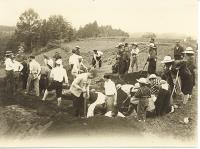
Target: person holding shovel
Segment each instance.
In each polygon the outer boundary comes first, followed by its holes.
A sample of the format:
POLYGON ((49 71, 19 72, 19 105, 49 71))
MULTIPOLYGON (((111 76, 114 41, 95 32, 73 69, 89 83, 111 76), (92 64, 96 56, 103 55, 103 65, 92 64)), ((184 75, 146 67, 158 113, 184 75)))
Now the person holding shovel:
POLYGON ((77 76, 72 83, 70 87, 70 91, 72 96, 73 102, 74 111, 74 115, 77 117, 86 117, 86 111, 87 107, 86 104, 86 100, 89 94, 89 88, 91 80, 92 79, 95 77, 96 77, 96 71, 95 69, 91 69, 89 72, 85 73, 83 73, 77 76))
POLYGON ((93 50, 94 54, 93 55, 92 64, 95 69, 98 62, 99 69, 100 69, 102 65, 102 61, 101 58, 103 54, 103 52, 97 50, 93 50))

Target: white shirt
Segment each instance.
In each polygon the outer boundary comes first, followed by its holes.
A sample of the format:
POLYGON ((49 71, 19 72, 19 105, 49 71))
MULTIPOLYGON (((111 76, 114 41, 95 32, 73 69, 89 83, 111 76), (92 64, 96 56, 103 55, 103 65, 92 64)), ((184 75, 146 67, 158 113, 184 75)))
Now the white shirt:
POLYGON ((21 71, 23 69, 23 65, 19 62, 15 60, 13 60, 13 70, 16 71, 21 71))
POLYGON ((12 62, 11 58, 6 58, 5 61, 5 67, 6 65, 5 70, 9 71, 12 70, 13 70, 13 60, 12 62))
POLYGON ((124 84, 126 85, 122 85, 121 88, 127 95, 130 95, 130 89, 135 87, 133 86, 135 85, 128 84, 124 84))
POLYGON ((131 55, 134 55, 132 54, 138 55, 139 51, 139 49, 137 48, 131 50, 131 55))
POLYGON ((67 82, 68 84, 68 77, 65 69, 61 66, 58 66, 52 69, 50 74, 50 78, 53 78, 54 81, 62 82, 64 78, 66 84, 67 82))
POLYGON ((98 53, 94 53, 94 58, 96 61, 96 57, 99 57, 103 55, 103 52, 99 51, 96 52, 98 53))
POLYGON ((36 60, 32 60, 29 64, 30 73, 34 73, 33 74, 37 73, 39 75, 41 70, 41 66, 40 65, 36 60))
POLYGON ((72 65, 79 63, 79 58, 83 58, 82 57, 76 54, 72 54, 69 58, 69 65, 71 65, 74 64, 72 65))
POLYGON ((105 81, 104 86, 105 90, 105 94, 108 95, 117 95, 116 86, 115 88, 115 83, 109 79, 108 81, 105 81))

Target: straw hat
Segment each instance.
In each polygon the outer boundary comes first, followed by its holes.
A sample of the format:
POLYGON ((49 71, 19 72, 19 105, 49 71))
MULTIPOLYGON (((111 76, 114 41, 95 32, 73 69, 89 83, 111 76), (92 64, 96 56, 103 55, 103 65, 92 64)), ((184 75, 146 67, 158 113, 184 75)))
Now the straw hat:
POLYGON ((138 43, 134 42, 130 44, 133 45, 138 46, 138 43))
POLYGON ((152 79, 156 79, 158 77, 154 74, 152 74, 147 78, 152 79))
POLYGON ((163 61, 160 62, 163 63, 169 63, 174 61, 175 60, 170 57, 172 56, 165 56, 163 61))
POLYGON ((80 47, 78 45, 74 48, 80 49, 80 47))
POLYGON ((138 82, 142 84, 148 84, 147 79, 145 78, 141 78, 136 80, 138 81, 138 82))
POLYGON ((192 48, 191 47, 187 47, 185 51, 182 53, 189 54, 194 54, 194 52, 192 48))

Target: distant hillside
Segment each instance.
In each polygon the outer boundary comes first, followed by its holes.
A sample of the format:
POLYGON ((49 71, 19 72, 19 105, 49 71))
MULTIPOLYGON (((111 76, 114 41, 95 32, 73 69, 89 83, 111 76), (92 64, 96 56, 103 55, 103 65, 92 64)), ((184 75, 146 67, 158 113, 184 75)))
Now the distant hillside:
MULTIPOLYGON (((165 39, 186 39, 184 38, 189 37, 185 34, 171 33, 156 33, 156 37, 158 38, 165 39)), ((133 38, 140 38, 146 33, 144 32, 136 32, 134 33, 129 33, 130 37, 133 38)), ((191 36, 194 40, 195 38, 196 37, 191 36)))
POLYGON ((14 32, 16 27, 14 26, 8 26, 0 25, 0 32, 14 32))

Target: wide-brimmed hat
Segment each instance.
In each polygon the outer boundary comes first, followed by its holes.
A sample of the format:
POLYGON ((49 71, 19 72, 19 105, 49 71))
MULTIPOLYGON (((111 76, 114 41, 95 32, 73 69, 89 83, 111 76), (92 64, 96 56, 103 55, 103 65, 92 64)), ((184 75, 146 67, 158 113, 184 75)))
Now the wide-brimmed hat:
POLYGON ((62 59, 58 59, 56 62, 56 64, 61 65, 62 63, 62 59))
POLYGON ((154 74, 152 74, 147 78, 150 79, 156 79, 158 77, 154 74))
POLYGON ((6 51, 5 55, 8 56, 8 55, 12 55, 13 54, 12 51, 6 51))
POLYGON ((145 78, 139 78, 141 79, 136 79, 137 81, 138 82, 142 84, 148 84, 147 79, 145 78))
POLYGON ((151 48, 156 48, 154 43, 150 43, 149 46, 151 48))
POLYGON ((185 51, 181 53, 190 54, 194 54, 194 52, 192 48, 193 47, 187 47, 185 51))
POLYGON ((80 47, 78 45, 74 48, 80 49, 80 47))
POLYGON ((172 56, 165 56, 163 61, 160 62, 163 63, 169 63, 174 61, 175 60, 170 57, 172 56))

